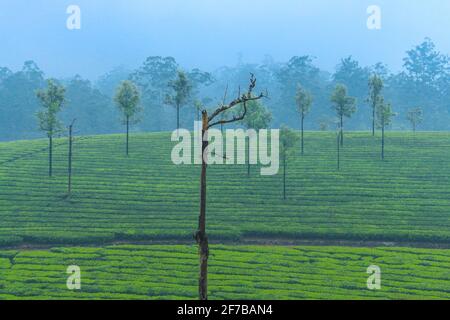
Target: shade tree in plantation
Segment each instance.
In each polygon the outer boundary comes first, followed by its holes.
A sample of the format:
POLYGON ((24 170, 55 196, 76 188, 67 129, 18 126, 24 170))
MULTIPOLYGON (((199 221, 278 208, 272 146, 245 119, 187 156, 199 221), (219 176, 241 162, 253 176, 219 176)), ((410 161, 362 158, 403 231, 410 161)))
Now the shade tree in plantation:
POLYGON ((297 110, 300 115, 301 127, 301 154, 304 155, 304 122, 305 118, 310 111, 311 106, 313 101, 313 98, 309 91, 303 89, 301 85, 298 85, 295 100, 296 98, 296 104, 297 110))
POLYGON ((383 161, 385 157, 385 128, 391 124, 393 116, 395 116, 395 113, 393 113, 391 104, 385 102, 383 98, 378 105, 376 114, 377 116, 377 125, 379 129, 381 129, 382 133, 381 146, 381 157, 383 161))
POLYGON ((140 120, 138 116, 141 109, 139 105, 140 101, 140 95, 139 91, 137 87, 132 81, 126 80, 121 83, 117 89, 115 97, 115 102, 123 117, 123 122, 126 127, 126 155, 129 156, 129 134, 130 126, 136 123, 140 120))
POLYGON ((287 169, 288 159, 293 153, 294 148, 298 142, 298 137, 296 133, 291 129, 284 125, 280 128, 280 154, 282 158, 283 174, 283 199, 286 200, 287 198, 286 186, 287 174, 287 169))
POLYGON ((76 119, 73 119, 71 123, 68 128, 69 134, 68 140, 69 138, 68 158, 68 197, 70 197, 72 192, 72 173, 73 153, 73 140, 74 142, 73 135, 73 130, 76 119))
POLYGON ((336 68, 336 70, 332 77, 334 84, 342 84, 346 86, 353 95, 360 99, 364 99, 367 94, 367 87, 366 87, 368 80, 370 77, 370 69, 366 67, 362 67, 357 60, 355 60, 352 56, 348 56, 348 57, 341 59, 339 63, 336 68))
MULTIPOLYGON (((247 105, 247 113, 245 117, 241 122, 243 126, 247 129, 252 129, 257 132, 262 129, 268 128, 272 120, 272 113, 259 101, 250 101, 247 105)), ((250 177, 250 166, 251 168, 250 159, 250 136, 248 139, 248 143, 246 143, 247 151, 247 173, 250 177)), ((242 106, 238 112, 239 113, 243 113, 242 106)))
POLYGON ((344 144, 344 140, 343 127, 344 123, 343 121, 344 117, 350 118, 356 111, 356 98, 347 95, 347 90, 346 86, 341 84, 337 84, 333 92, 331 97, 331 101, 333 105, 332 107, 336 114, 339 120, 340 136, 340 142, 342 147, 344 144))
POLYGON ((415 133, 418 125, 422 123, 423 119, 423 112, 422 108, 418 107, 408 110, 407 117, 407 119, 410 123, 412 127, 413 132, 415 133))
POLYGON ((57 118, 58 114, 62 109, 66 101, 65 96, 65 88, 54 80, 52 79, 47 81, 47 89, 38 90, 36 94, 42 108, 37 114, 39 125, 39 129, 45 133, 49 140, 49 164, 48 173, 50 177, 52 177, 53 171, 53 140, 54 136, 62 131, 62 122, 57 118))
POLYGON ((341 138, 340 139, 342 131, 338 129, 336 137, 337 137, 336 141, 337 149, 337 170, 339 171, 341 167, 341 146, 340 142, 341 138))
POLYGON ((372 110, 372 135, 375 136, 376 118, 376 113, 377 105, 379 104, 382 99, 382 95, 381 94, 383 87, 383 83, 382 78, 375 74, 374 75, 370 77, 368 85, 369 87, 369 96, 367 100, 368 104, 369 103, 372 110))
POLYGON ((178 70, 176 79, 169 82, 167 86, 171 89, 171 93, 166 95, 165 102, 168 105, 173 106, 176 110, 177 131, 180 128, 180 109, 187 104, 191 96, 193 87, 191 82, 188 77, 184 71, 178 70))
MULTIPOLYGON (((332 87, 338 84, 342 84, 346 86, 349 94, 361 102, 365 101, 367 97, 367 84, 371 74, 371 71, 369 67, 362 66, 353 56, 349 56, 340 60, 340 61, 336 67, 336 71, 332 76, 332 87)), ((355 118, 349 124, 356 129, 365 129, 364 124, 368 116, 368 110, 362 109, 351 118, 355 118)))
POLYGON ((250 79, 250 83, 247 92, 240 94, 228 104, 223 103, 214 111, 210 113, 206 110, 202 110, 202 160, 200 186, 200 209, 198 229, 195 234, 195 238, 199 247, 200 266, 199 283, 199 300, 208 300, 207 280, 208 272, 208 265, 209 249, 208 238, 206 232, 206 222, 207 172, 207 162, 209 142, 207 136, 208 130, 216 126, 239 122, 245 119, 248 110, 247 106, 252 101, 259 100, 267 96, 262 93, 254 96, 253 92, 256 86, 256 78, 252 75, 250 79), (234 109, 243 106, 241 114, 234 114, 234 109), (221 118, 221 114, 228 111, 229 117, 225 119, 221 118))

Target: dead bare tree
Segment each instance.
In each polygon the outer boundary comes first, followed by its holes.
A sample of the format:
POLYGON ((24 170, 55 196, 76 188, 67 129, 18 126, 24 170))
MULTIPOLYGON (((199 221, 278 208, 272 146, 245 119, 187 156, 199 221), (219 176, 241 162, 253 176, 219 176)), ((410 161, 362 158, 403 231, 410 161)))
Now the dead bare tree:
POLYGON ((207 186, 207 156, 208 140, 207 133, 209 129, 215 126, 221 126, 243 120, 247 113, 247 102, 257 100, 267 97, 267 93, 261 93, 255 97, 252 92, 256 86, 256 78, 251 73, 250 84, 247 92, 241 95, 240 90, 236 99, 227 104, 224 101, 210 116, 206 110, 202 110, 202 160, 201 179, 200 202, 200 209, 198 229, 195 234, 195 238, 199 247, 200 266, 199 283, 199 300, 208 300, 207 289, 207 275, 209 251, 209 246, 206 231, 206 208, 207 186), (230 118, 222 118, 222 115, 239 105, 243 105, 243 109, 241 113, 230 118), (218 116, 220 120, 216 120, 218 116))

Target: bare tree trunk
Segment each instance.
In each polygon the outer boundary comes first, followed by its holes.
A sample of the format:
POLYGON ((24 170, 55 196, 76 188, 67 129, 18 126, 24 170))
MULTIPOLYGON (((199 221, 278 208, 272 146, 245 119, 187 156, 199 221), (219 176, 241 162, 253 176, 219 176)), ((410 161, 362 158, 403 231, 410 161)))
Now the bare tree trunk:
POLYGON ((53 151, 53 138, 51 134, 49 136, 49 177, 52 177, 52 173, 53 169, 52 169, 53 151))
POLYGON ((128 157, 129 153, 129 118, 127 115, 126 122, 126 154, 128 157))
POLYGON ((344 141, 343 126, 343 117, 341 114, 340 119, 340 143, 343 148, 344 145, 344 141))
POLYGON ((207 134, 208 129, 216 126, 243 120, 245 117, 247 109, 247 101, 256 100, 266 97, 262 92, 259 96, 252 96, 252 91, 256 85, 256 79, 252 73, 250 80, 250 83, 248 93, 241 95, 227 105, 223 104, 208 117, 208 114, 206 110, 202 110, 202 163, 200 187, 200 208, 198 229, 195 234, 195 238, 199 248, 199 262, 200 266, 199 279, 199 300, 208 300, 208 288, 207 284, 208 270, 209 246, 206 231, 206 208, 207 186, 207 156, 206 152, 209 144, 207 134), (239 116, 235 116, 231 119, 224 119, 219 121, 214 119, 222 114, 226 111, 242 103, 244 107, 244 112, 239 116))
POLYGON ((301 123, 301 155, 304 155, 304 115, 302 112, 301 123))
POLYGON ((201 179, 200 202, 200 206, 199 225, 195 237, 199 247, 200 266, 199 283, 199 300, 208 300, 207 283, 207 276, 209 249, 208 240, 206 232, 206 206, 207 184, 206 178, 207 168, 207 164, 205 160, 206 154, 206 150, 208 146, 208 141, 204 139, 208 128, 208 116, 206 111, 203 111, 202 116, 202 164, 201 179))

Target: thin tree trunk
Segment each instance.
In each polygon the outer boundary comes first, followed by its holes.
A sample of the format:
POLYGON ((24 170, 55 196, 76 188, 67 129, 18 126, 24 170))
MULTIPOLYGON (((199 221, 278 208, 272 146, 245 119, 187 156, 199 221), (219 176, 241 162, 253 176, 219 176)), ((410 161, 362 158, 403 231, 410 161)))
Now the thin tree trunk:
POLYGON ((250 164, 250 138, 248 138, 248 143, 246 144, 247 146, 247 173, 249 177, 250 175, 250 169, 251 171, 250 164))
POLYGON ((383 118, 382 131, 382 160, 384 160, 384 153, 385 137, 385 131, 384 124, 384 120, 383 118))
POLYGON ((339 133, 337 139, 337 168, 339 172, 340 169, 340 137, 341 133, 339 133))
POLYGON ((207 177, 207 164, 205 160, 205 152, 208 146, 208 141, 203 141, 208 128, 208 116, 205 110, 202 115, 202 162, 201 179, 200 202, 200 206, 199 225, 195 237, 199 247, 200 266, 199 281, 199 300, 208 300, 207 283, 207 276, 209 249, 208 240, 206 232, 206 213, 207 177))
POLYGON ((285 201, 287 197, 286 194, 286 151, 284 151, 283 154, 283 198, 285 201))
POLYGON ((376 108, 375 103, 373 107, 372 127, 372 136, 375 136, 375 116, 376 108))
POLYGON ((343 126, 343 117, 341 114, 340 121, 340 138, 341 138, 340 142, 342 147, 344 146, 344 141, 343 126))
POLYGON ((53 152, 53 139, 52 135, 49 135, 49 177, 52 177, 52 170, 53 152))
POLYGON ((301 154, 304 155, 304 114, 302 114, 301 121, 301 154))
POLYGON ((179 117, 180 113, 180 108, 178 104, 176 110, 177 108, 177 131, 180 127, 179 122, 180 115, 179 117))
POLYGON ((126 154, 128 157, 129 153, 129 118, 127 115, 126 122, 126 154))
POLYGON ((68 163, 68 193, 69 197, 71 195, 72 183, 72 156, 73 138, 72 140, 73 125, 69 126, 69 144, 68 163))

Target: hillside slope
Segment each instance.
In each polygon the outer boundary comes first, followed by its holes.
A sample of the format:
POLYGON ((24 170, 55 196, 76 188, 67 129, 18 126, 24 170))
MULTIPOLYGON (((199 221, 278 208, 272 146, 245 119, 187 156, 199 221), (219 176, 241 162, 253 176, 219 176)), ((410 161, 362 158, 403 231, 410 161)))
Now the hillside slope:
MULTIPOLYGON (((208 231, 212 239, 265 238, 330 239, 397 241, 427 241, 448 243, 450 239, 450 133, 421 133, 416 135, 401 133, 388 133, 385 163, 379 159, 379 137, 374 139, 367 133, 348 133, 342 156, 342 170, 336 171, 335 133, 314 133, 306 133, 306 154, 303 158, 298 155, 288 164, 288 200, 282 201, 282 175, 266 177, 260 176, 256 166, 252 168, 251 178, 246 176, 246 166, 210 166, 208 173, 208 231)), ((131 138, 131 154, 128 159, 124 154, 124 137, 120 135, 97 136, 77 139, 74 148, 74 195, 70 200, 66 199, 67 139, 56 140, 54 176, 51 180, 47 175, 46 140, 0 143, 0 246, 8 246, 24 243, 77 244, 110 242, 118 240, 191 239, 196 226, 198 213, 199 166, 176 166, 171 163, 170 155, 173 144, 168 133, 133 134, 131 138)))

